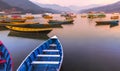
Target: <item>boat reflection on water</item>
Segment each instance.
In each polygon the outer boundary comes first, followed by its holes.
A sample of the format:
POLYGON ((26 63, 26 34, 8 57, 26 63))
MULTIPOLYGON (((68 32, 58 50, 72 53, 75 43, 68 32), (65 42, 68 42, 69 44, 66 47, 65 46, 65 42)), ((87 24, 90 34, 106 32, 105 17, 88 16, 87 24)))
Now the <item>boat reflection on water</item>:
POLYGON ((20 32, 14 31, 10 31, 8 35, 9 36, 20 37, 27 38, 38 39, 45 40, 49 38, 49 37, 46 35, 50 32, 52 31, 41 32, 35 33, 30 33, 20 32))
POLYGON ((9 30, 4 26, 0 26, 0 31, 7 30, 9 30))

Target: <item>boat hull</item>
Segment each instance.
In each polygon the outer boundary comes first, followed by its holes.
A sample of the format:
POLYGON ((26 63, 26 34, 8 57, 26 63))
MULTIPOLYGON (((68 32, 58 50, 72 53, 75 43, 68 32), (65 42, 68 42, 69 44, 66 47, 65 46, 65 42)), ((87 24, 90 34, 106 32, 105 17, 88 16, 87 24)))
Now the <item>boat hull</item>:
POLYGON ((8 24, 11 26, 18 27, 31 28, 57 28, 62 27, 61 24, 8 24))
POLYGON ((52 19, 54 17, 50 16, 43 16, 44 19, 52 19))
POLYGON ((74 20, 67 20, 63 21, 53 20, 49 20, 49 22, 47 23, 52 24, 70 24, 74 22, 74 20))
POLYGON ((52 38, 51 38, 45 42, 41 45, 40 45, 29 54, 22 63, 17 70, 18 71, 60 71, 61 65, 62 65, 63 57, 63 52, 62 45, 61 45, 59 40, 57 39, 59 38, 54 37, 52 38))
POLYGON ((14 31, 20 32, 33 33, 48 32, 49 32, 53 29, 51 28, 32 28, 20 27, 10 26, 6 26, 6 28, 7 28, 14 31))
POLYGON ((119 21, 96 21, 97 25, 107 25, 114 24, 118 24, 119 21))
POLYGON ((5 47, 1 41, 0 42, 0 58, 1 56, 0 63, 0 71, 12 71, 13 70, 13 66, 12 59, 9 52, 6 47, 5 47), (2 68, 2 69, 1 70, 1 68, 2 68))

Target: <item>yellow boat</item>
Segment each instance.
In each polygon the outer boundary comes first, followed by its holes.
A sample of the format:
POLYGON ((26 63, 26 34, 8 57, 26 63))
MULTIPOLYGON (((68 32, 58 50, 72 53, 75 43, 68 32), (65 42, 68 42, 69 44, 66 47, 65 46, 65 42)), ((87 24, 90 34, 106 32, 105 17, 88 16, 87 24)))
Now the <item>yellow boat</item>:
POLYGON ((43 18, 48 19, 52 19, 54 17, 50 16, 43 16, 43 18))
POLYGON ((53 29, 51 28, 31 28, 33 27, 28 28, 16 26, 6 26, 6 28, 7 28, 14 31, 23 32, 29 32, 27 33, 31 32, 29 33, 38 32, 42 32, 51 31, 53 29))
POLYGON ((26 13, 26 16, 25 14, 24 18, 29 19, 34 19, 34 16, 30 13, 26 13))
POLYGON ((34 16, 26 16, 23 18, 30 19, 34 19, 34 16))
POLYGON ((119 16, 111 16, 111 19, 119 19, 119 16))
POLYGON ((39 24, 39 22, 22 22, 24 23, 20 22, 10 22, 13 24, 39 24))
POLYGON ((53 17, 51 13, 45 13, 41 15, 43 16, 42 17, 46 19, 52 19, 53 17))
POLYGON ((8 18, 8 17, 5 12, 0 12, 0 19, 4 19, 8 18))

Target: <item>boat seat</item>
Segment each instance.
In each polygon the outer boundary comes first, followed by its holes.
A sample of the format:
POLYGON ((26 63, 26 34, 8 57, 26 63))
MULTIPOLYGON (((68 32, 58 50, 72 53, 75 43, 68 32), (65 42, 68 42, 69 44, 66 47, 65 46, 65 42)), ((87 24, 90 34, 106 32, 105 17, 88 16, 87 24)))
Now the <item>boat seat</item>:
POLYGON ((59 64, 59 61, 34 61, 30 64, 59 64))
POLYGON ((43 50, 43 52, 59 52, 59 50, 43 50))
POLYGON ((57 47, 57 45, 55 44, 51 44, 48 46, 53 47, 57 47))
POLYGON ((52 55, 48 54, 50 55, 44 54, 40 54, 36 56, 39 57, 60 57, 60 55, 52 55))
POLYGON ((6 60, 0 60, 0 64, 2 64, 6 63, 6 60))

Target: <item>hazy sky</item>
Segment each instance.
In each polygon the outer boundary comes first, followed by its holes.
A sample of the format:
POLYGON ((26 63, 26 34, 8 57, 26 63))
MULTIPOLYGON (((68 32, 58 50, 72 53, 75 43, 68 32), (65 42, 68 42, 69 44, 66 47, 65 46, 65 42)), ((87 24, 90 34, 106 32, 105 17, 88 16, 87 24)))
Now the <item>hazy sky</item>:
POLYGON ((79 6, 83 6, 93 4, 110 4, 118 1, 120 0, 30 0, 33 1, 45 4, 58 4, 64 6, 75 5, 79 6))

